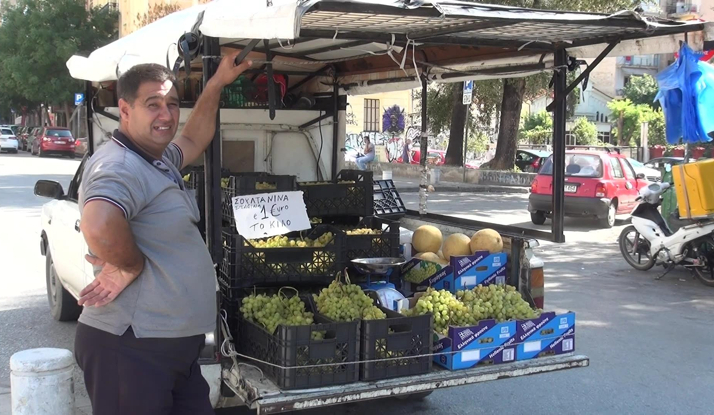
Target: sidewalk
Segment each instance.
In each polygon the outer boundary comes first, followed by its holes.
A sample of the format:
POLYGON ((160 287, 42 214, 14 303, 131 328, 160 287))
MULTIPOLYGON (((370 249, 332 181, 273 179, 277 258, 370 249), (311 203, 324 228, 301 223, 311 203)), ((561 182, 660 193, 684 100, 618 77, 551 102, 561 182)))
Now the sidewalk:
MULTIPOLYGON (((486 193, 530 193, 530 188, 526 187, 499 185, 477 184, 441 181, 434 185, 435 192, 463 192, 486 193)), ((419 191, 419 179, 399 177, 394 176, 393 181, 398 191, 406 193, 419 191)), ((377 174, 374 179, 381 179, 381 175, 377 174)))

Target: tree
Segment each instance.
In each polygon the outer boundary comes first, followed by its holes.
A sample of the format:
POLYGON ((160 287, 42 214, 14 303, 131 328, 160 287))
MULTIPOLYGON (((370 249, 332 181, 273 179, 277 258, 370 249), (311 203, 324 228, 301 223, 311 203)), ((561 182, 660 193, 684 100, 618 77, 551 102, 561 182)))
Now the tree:
POLYGON ((661 108, 649 112, 651 113, 646 117, 645 121, 648 122, 648 146, 660 145, 667 146, 665 126, 665 121, 664 114, 661 108))
POLYGON ((175 12, 181 10, 180 6, 177 4, 155 3, 145 14, 137 13, 135 21, 136 26, 139 28, 143 27, 170 14, 175 12))
POLYGON ((464 82, 456 84, 452 91, 452 108, 453 108, 450 126, 449 141, 445 157, 445 165, 462 166, 464 162, 463 157, 463 141, 464 131, 468 116, 468 112, 470 105, 463 105, 463 92, 464 82))
POLYGON ((623 94, 624 98, 628 99, 633 103, 637 105, 640 104, 648 105, 654 109, 659 108, 659 103, 654 101, 659 88, 656 79, 650 75, 646 74, 642 76, 632 76, 629 83, 625 86, 623 94))
POLYGON ((521 142, 529 144, 547 144, 552 136, 553 126, 552 116, 547 111, 542 111, 538 113, 529 115, 524 118, 520 132, 521 142))
POLYGON ((571 129, 571 135, 575 136, 575 141, 577 145, 594 145, 598 144, 598 139, 597 137, 598 133, 596 125, 592 122, 588 121, 586 117, 579 117, 574 123, 571 129))
POLYGON ((117 12, 112 10, 86 10, 84 0, 21 0, 15 6, 4 2, 1 10, 3 23, 0 27, 0 88, 3 98, 9 100, 4 103, 16 108, 29 107, 36 108, 43 104, 41 112, 44 120, 49 105, 62 108, 65 115, 65 119, 69 119, 70 103, 73 99, 73 93, 84 90, 83 83, 70 77, 65 67, 66 62, 73 54, 86 54, 116 38, 117 12))
MULTIPOLYGON (((618 138, 618 145, 623 146, 639 145, 641 126, 643 122, 653 119, 654 110, 647 105, 643 104, 636 105, 628 99, 621 99, 619 100, 614 100, 608 103, 608 107, 617 121, 617 127, 613 130, 616 134, 618 138)), ((655 129, 659 127, 655 124, 655 129)), ((662 124, 665 119, 662 118, 662 124)))

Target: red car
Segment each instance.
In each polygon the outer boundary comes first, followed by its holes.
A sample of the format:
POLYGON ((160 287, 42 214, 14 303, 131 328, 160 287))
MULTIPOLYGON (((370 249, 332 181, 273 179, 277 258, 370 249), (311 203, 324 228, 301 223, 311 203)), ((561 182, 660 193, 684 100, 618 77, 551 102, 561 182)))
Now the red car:
MULTIPOLYGON (((428 150, 427 159, 428 164, 443 165, 445 162, 445 157, 446 151, 442 150, 428 150)), ((420 164, 421 156, 419 148, 414 148, 410 150, 411 154, 411 164, 420 164)), ((396 161, 399 163, 403 162, 401 155, 396 161)))
POLYGON ((42 157, 51 154, 64 155, 75 159, 75 141, 69 129, 65 127, 43 127, 38 133, 32 143, 32 154, 42 157))
MULTIPOLYGON (((616 214, 630 214, 635 207, 638 191, 650 183, 641 175, 637 175, 625 156, 615 153, 588 151, 567 151, 566 158, 564 215, 572 217, 588 217, 597 218, 603 227, 609 228, 614 225, 616 214)), ((534 224, 541 225, 552 212, 552 181, 553 162, 551 156, 546 161, 532 183, 528 209, 534 224)))

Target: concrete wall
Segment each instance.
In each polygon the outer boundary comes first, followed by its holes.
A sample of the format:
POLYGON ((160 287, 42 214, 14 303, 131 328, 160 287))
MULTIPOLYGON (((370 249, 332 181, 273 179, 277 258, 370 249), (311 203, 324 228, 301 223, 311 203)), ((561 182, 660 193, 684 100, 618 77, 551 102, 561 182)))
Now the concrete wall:
MULTIPOLYGON (((366 95, 348 96, 348 106, 347 113, 353 115, 352 119, 353 123, 346 126, 347 134, 358 134, 364 131, 365 99, 375 99, 379 100, 379 131, 382 132, 382 117, 385 108, 397 105, 405 111, 405 116, 407 116, 415 111, 415 102, 412 98, 412 90, 398 91, 366 95)), ((408 117, 406 117, 405 121, 408 121, 408 117)))
MULTIPOLYGON (((436 170, 438 170, 438 181, 447 182, 514 186, 525 187, 529 187, 536 174, 532 173, 519 173, 474 169, 467 169, 464 182, 464 172, 462 168, 456 167, 441 166, 430 168, 430 174, 434 176, 436 170)), ((415 179, 421 178, 421 166, 412 164, 388 163, 371 163, 367 166, 379 176, 385 170, 392 171, 393 177, 415 179)))

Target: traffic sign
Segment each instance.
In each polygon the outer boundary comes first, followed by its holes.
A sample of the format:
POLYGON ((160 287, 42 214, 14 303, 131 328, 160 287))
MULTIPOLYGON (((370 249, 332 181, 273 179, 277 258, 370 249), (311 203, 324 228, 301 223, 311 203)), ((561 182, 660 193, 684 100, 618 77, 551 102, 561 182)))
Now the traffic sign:
POLYGON ((84 102, 84 94, 82 93, 75 93, 74 96, 74 104, 75 106, 80 105, 84 102))
POLYGON ((472 100, 473 90, 473 80, 469 80, 464 82, 463 93, 463 105, 467 105, 471 104, 472 100))

